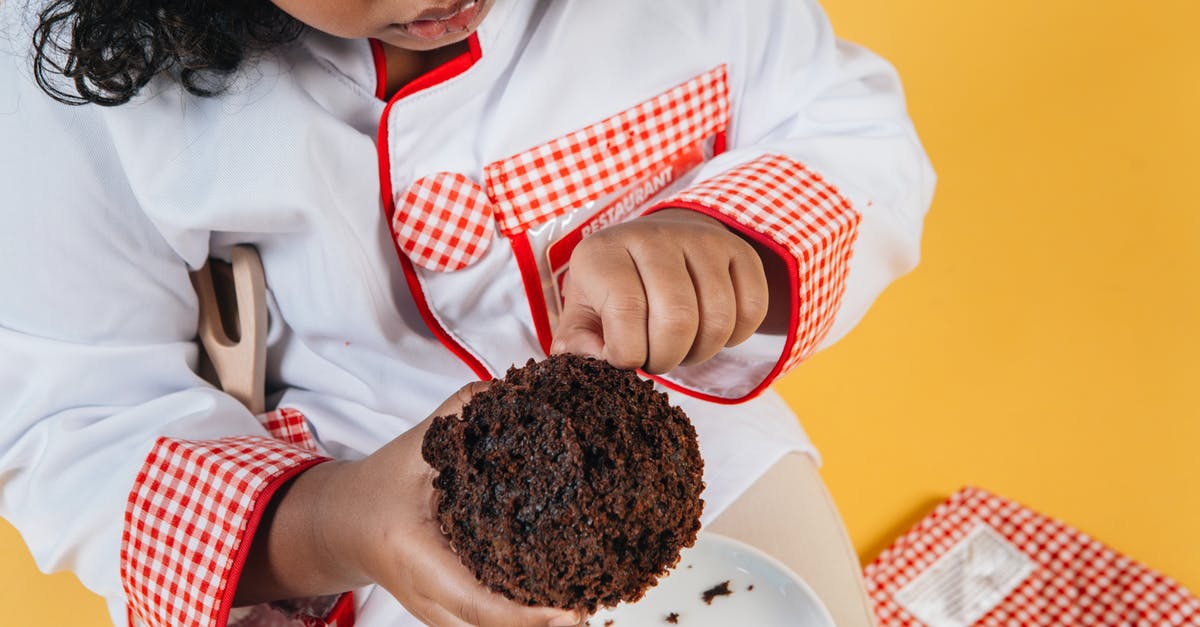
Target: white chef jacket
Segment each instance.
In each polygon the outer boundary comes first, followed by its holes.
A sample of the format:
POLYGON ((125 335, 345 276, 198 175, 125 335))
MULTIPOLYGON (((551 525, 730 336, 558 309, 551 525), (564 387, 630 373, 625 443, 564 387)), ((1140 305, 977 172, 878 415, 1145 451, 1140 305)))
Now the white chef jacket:
MULTIPOLYGON (((127 105, 69 107, 50 100, 33 83, 27 42, 32 10, 13 0, 0 7, 0 460, 0 514, 17 526, 43 571, 73 570, 86 587, 108 598, 114 623, 222 624, 259 514, 278 485, 325 457, 360 459, 415 424, 463 383, 543 355, 553 304, 521 257, 532 230, 639 179, 620 169, 662 153, 651 127, 693 124, 716 155, 685 175, 656 206, 684 206, 708 213, 786 257, 794 280, 789 335, 758 336, 695 370, 680 369, 665 383, 696 424, 706 465, 705 521, 711 520, 783 454, 812 449, 785 404, 765 386, 805 356, 845 335, 889 282, 913 268, 935 178, 907 117, 898 78, 884 60, 835 38, 815 1, 499 0, 471 41, 471 52, 384 102, 377 45, 309 32, 296 42, 250 60, 219 97, 194 98, 163 77, 127 105), (245 242, 258 247, 269 289, 268 386, 276 412, 258 418, 195 374, 197 303, 187 272, 245 242), (462 243, 411 225, 423 210, 480 211, 467 253, 440 267, 427 253, 462 243), (570 190, 547 178, 519 164, 563 147, 592 173, 570 190), (717 113, 673 110, 707 97, 716 88, 725 105, 717 113), (421 202, 451 180, 471 202, 421 202), (611 153, 586 153, 599 137, 611 153), (505 187, 515 171, 528 186, 505 187)), ((386 592, 370 588, 358 592, 358 625, 416 624, 386 592)))

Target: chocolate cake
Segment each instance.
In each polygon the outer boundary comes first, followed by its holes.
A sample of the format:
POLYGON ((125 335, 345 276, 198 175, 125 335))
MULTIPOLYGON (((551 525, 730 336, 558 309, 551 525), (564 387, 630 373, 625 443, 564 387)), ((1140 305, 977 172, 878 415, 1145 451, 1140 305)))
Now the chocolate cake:
POLYGON ((680 550, 695 543, 702 506, 702 467, 695 431, 686 415, 648 382, 599 360, 564 354, 512 370, 465 406, 460 416, 435 417, 423 441, 423 457, 436 471, 437 515, 461 561, 489 588, 523 604, 587 610, 637 599, 679 559, 680 550))

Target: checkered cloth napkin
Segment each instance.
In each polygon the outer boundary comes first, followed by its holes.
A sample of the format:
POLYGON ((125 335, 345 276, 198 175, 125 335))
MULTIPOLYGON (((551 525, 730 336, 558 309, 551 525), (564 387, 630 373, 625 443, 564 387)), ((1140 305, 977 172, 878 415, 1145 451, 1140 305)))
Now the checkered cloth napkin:
POLYGON ((948 627, 985 626, 1200 626, 1200 600, 1175 582, 1119 554, 1089 536, 1013 502, 975 488, 967 488, 954 495, 881 554, 864 572, 880 627, 907 626, 948 627))

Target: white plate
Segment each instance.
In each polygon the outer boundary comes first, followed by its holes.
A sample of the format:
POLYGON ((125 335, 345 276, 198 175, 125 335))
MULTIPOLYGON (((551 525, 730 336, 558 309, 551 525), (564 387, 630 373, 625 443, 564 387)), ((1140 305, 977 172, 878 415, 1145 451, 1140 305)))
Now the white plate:
POLYGON ((718 534, 701 532, 695 546, 682 552, 680 563, 638 602, 600 611, 589 620, 590 627, 604 627, 607 620, 613 621, 610 627, 651 627, 668 625, 667 618, 671 613, 677 614, 677 624, 686 627, 728 627, 732 626, 781 627, 834 627, 833 620, 815 594, 797 575, 777 560, 746 544, 718 534), (729 580, 730 595, 714 597, 710 605, 702 601, 702 592, 729 580))

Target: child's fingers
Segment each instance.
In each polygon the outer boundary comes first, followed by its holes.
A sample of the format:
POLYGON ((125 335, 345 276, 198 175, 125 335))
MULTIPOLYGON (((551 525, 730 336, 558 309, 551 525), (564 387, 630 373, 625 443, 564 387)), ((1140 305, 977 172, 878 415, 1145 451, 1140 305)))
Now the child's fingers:
POLYGON ((730 274, 729 263, 725 258, 699 255, 688 256, 688 270, 695 288, 699 318, 699 326, 691 349, 682 363, 688 365, 704 362, 720 352, 729 342, 736 328, 739 316, 736 292, 730 274))
POLYGON ((642 367, 646 360, 648 351, 646 329, 648 307, 645 291, 635 263, 626 250, 622 248, 611 256, 611 262, 601 266, 599 272, 594 273, 595 284, 587 293, 590 307, 598 313, 601 319, 604 348, 601 356, 618 368, 630 369, 642 367))
POLYGON ((572 273, 568 271, 564 283, 564 306, 554 336, 554 340, 551 347, 551 354, 571 353, 599 358, 602 357, 604 343, 600 316, 590 307, 582 305, 574 287, 572 273))
POLYGON ((680 364, 691 350, 700 324, 696 290, 682 251, 659 248, 640 253, 635 260, 647 303, 646 317, 636 322, 645 326, 647 338, 647 348, 644 369, 651 374, 664 374, 680 364))
POLYGON ((566 348, 562 352, 584 352, 579 349, 594 348, 595 338, 598 334, 602 344, 601 356, 616 367, 629 369, 641 367, 646 362, 646 322, 647 308, 646 297, 638 270, 628 252, 622 247, 612 247, 590 254, 573 256, 568 288, 560 321, 561 337, 566 348))
POLYGON ((729 273, 735 294, 737 315, 735 324, 726 345, 734 346, 743 342, 756 332, 762 324, 768 312, 770 295, 768 283, 762 261, 753 248, 746 244, 744 251, 734 255, 730 258, 729 273))
POLYGON ((437 529, 431 525, 426 528, 425 537, 412 539, 430 545, 427 558, 414 567, 422 569, 413 576, 423 582, 416 585, 416 593, 433 601, 455 618, 468 625, 483 627, 544 627, 554 622, 573 624, 579 620, 576 613, 553 608, 523 606, 489 590, 478 582, 450 548, 447 542, 437 529))
POLYGON ((425 434, 436 416, 461 416, 462 408, 476 394, 490 387, 491 381, 475 381, 462 387, 431 412, 425 419, 384 446, 365 460, 383 464, 383 474, 392 478, 392 482, 406 481, 413 485, 427 484, 431 479, 432 470, 423 460, 421 449, 425 434))
POLYGON ((434 416, 459 415, 464 407, 471 399, 475 395, 485 390, 492 385, 493 381, 474 381, 462 387, 446 400, 436 409, 429 416, 434 416))
POLYGON ((475 627, 475 626, 462 620, 445 608, 435 602, 430 601, 419 617, 422 622, 431 627, 475 627))

